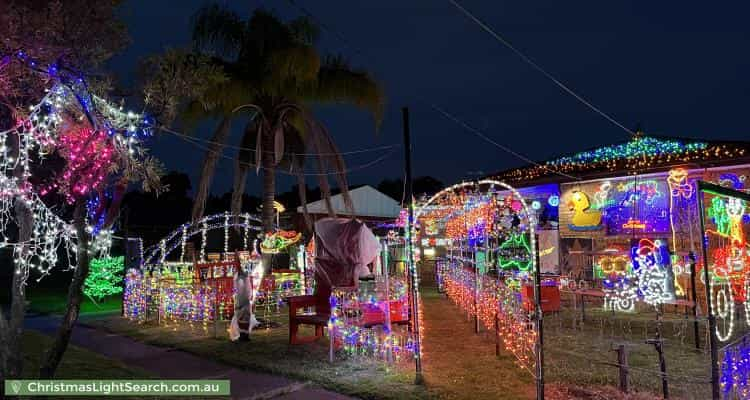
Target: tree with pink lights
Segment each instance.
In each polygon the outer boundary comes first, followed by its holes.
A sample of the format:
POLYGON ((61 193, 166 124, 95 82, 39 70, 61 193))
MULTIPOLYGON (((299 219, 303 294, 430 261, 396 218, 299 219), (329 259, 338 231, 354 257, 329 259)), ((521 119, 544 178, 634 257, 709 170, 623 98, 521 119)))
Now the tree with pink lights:
POLYGON ((85 0, 43 1, 6 0, 0 3, 0 96, 0 247, 11 250, 14 259, 11 286, 11 304, 8 317, 0 310, 0 381, 21 377, 23 355, 21 347, 27 279, 33 271, 42 277, 58 264, 58 248, 68 250, 68 261, 75 270, 68 292, 66 311, 53 345, 42 360, 40 374, 44 378, 52 377, 67 347, 82 301, 82 288, 89 269, 90 258, 97 250, 106 248, 107 232, 117 214, 121 195, 129 182, 142 181, 147 189, 158 186, 159 163, 148 156, 139 144, 149 134, 153 122, 141 115, 128 112, 96 95, 106 93, 109 86, 107 79, 90 79, 91 74, 127 42, 124 26, 114 16, 119 0, 90 2, 85 0), (73 223, 66 221, 55 209, 73 208, 73 223))

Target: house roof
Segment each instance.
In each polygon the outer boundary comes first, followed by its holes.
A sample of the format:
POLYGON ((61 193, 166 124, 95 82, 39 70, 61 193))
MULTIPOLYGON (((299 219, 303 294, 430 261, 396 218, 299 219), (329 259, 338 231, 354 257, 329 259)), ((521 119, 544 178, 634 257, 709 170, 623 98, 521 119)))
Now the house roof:
MULTIPOLYGON (((377 190, 371 186, 366 185, 349 191, 350 196, 354 207, 355 216, 368 217, 390 218, 394 219, 398 217, 401 210, 401 205, 397 201, 377 190)), ((338 215, 351 215, 345 208, 342 193, 331 197, 331 203, 335 213, 338 215)), ((328 214, 325 201, 322 199, 307 204, 309 214, 328 214)), ((302 212, 302 205, 296 211, 302 212)))
POLYGON ((750 159, 750 142, 730 141, 709 141, 681 138, 657 136, 646 136, 638 134, 629 140, 560 157, 534 164, 498 172, 488 177, 521 186, 533 184, 570 181, 580 179, 592 179, 632 173, 657 172, 679 166, 706 167, 747 163, 750 159))

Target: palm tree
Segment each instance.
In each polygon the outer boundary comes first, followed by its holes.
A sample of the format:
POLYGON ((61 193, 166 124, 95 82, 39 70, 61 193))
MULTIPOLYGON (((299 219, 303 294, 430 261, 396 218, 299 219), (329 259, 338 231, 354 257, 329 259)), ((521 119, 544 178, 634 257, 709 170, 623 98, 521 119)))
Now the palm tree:
POLYGON ((319 183, 331 215, 330 188, 327 176, 332 174, 344 194, 345 202, 352 207, 348 196, 344 162, 327 130, 313 117, 310 107, 315 104, 328 103, 351 104, 369 111, 374 117, 376 130, 382 116, 384 99, 380 87, 367 72, 352 68, 340 57, 322 57, 314 46, 318 37, 317 28, 305 17, 285 22, 268 12, 257 9, 247 21, 222 5, 213 4, 200 9, 193 19, 193 38, 196 51, 222 67, 227 78, 207 90, 198 98, 193 99, 183 114, 187 119, 214 118, 220 121, 208 148, 197 191, 192 215, 194 220, 201 219, 218 155, 228 141, 231 121, 248 112, 252 119, 244 128, 236 160, 232 205, 233 214, 241 211, 243 189, 249 172, 254 167, 262 176, 262 218, 265 231, 273 230, 274 217, 275 177, 277 170, 296 175, 302 204, 306 204, 304 166, 307 158, 313 159, 318 171, 319 183))

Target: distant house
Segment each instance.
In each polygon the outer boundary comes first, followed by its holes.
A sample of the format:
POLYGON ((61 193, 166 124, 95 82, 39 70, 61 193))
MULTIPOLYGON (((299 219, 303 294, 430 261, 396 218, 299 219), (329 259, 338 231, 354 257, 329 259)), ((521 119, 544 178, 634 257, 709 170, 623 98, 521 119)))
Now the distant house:
MULTIPOLYGON (((338 217, 352 216, 371 225, 381 222, 394 220, 398 217, 401 210, 401 206, 399 202, 370 186, 366 185, 349 191, 352 200, 354 211, 353 215, 348 211, 344 205, 343 196, 339 194, 331 197, 331 203, 335 213, 338 217)), ((328 209, 327 211, 325 200, 321 199, 307 204, 308 212, 314 221, 318 219, 328 217, 328 209)), ((297 208, 298 216, 296 225, 300 228, 304 227, 304 221, 302 216, 303 210, 302 206, 297 208)))

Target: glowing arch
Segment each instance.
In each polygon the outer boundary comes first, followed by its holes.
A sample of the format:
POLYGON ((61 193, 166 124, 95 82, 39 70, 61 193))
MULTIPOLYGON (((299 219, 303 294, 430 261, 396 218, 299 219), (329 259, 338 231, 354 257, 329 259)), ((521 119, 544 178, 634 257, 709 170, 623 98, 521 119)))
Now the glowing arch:
POLYGON ((228 251, 229 228, 237 227, 243 229, 243 245, 247 250, 250 231, 262 232, 262 221, 259 216, 251 214, 233 214, 226 212, 207 216, 196 222, 188 222, 180 226, 167 235, 157 243, 144 250, 143 254, 142 265, 154 265, 163 263, 167 256, 180 246, 181 250, 180 260, 184 259, 185 244, 187 240, 200 233, 202 237, 201 252, 201 260, 204 256, 207 232, 218 229, 224 229, 225 236, 224 247, 228 251))
POLYGON ((501 187, 506 190, 510 191, 515 198, 521 202, 523 209, 527 216, 528 222, 528 229, 530 238, 529 246, 531 250, 531 271, 535 271, 537 267, 537 262, 535 254, 536 244, 536 237, 535 233, 536 227, 535 213, 532 213, 527 203, 526 199, 522 196, 518 190, 504 182, 493 180, 481 180, 474 182, 465 182, 453 185, 442 190, 434 195, 425 203, 416 210, 414 217, 414 222, 418 221, 420 217, 426 208, 438 199, 447 194, 463 188, 472 187, 479 187, 485 185, 490 187, 497 186, 501 187))

